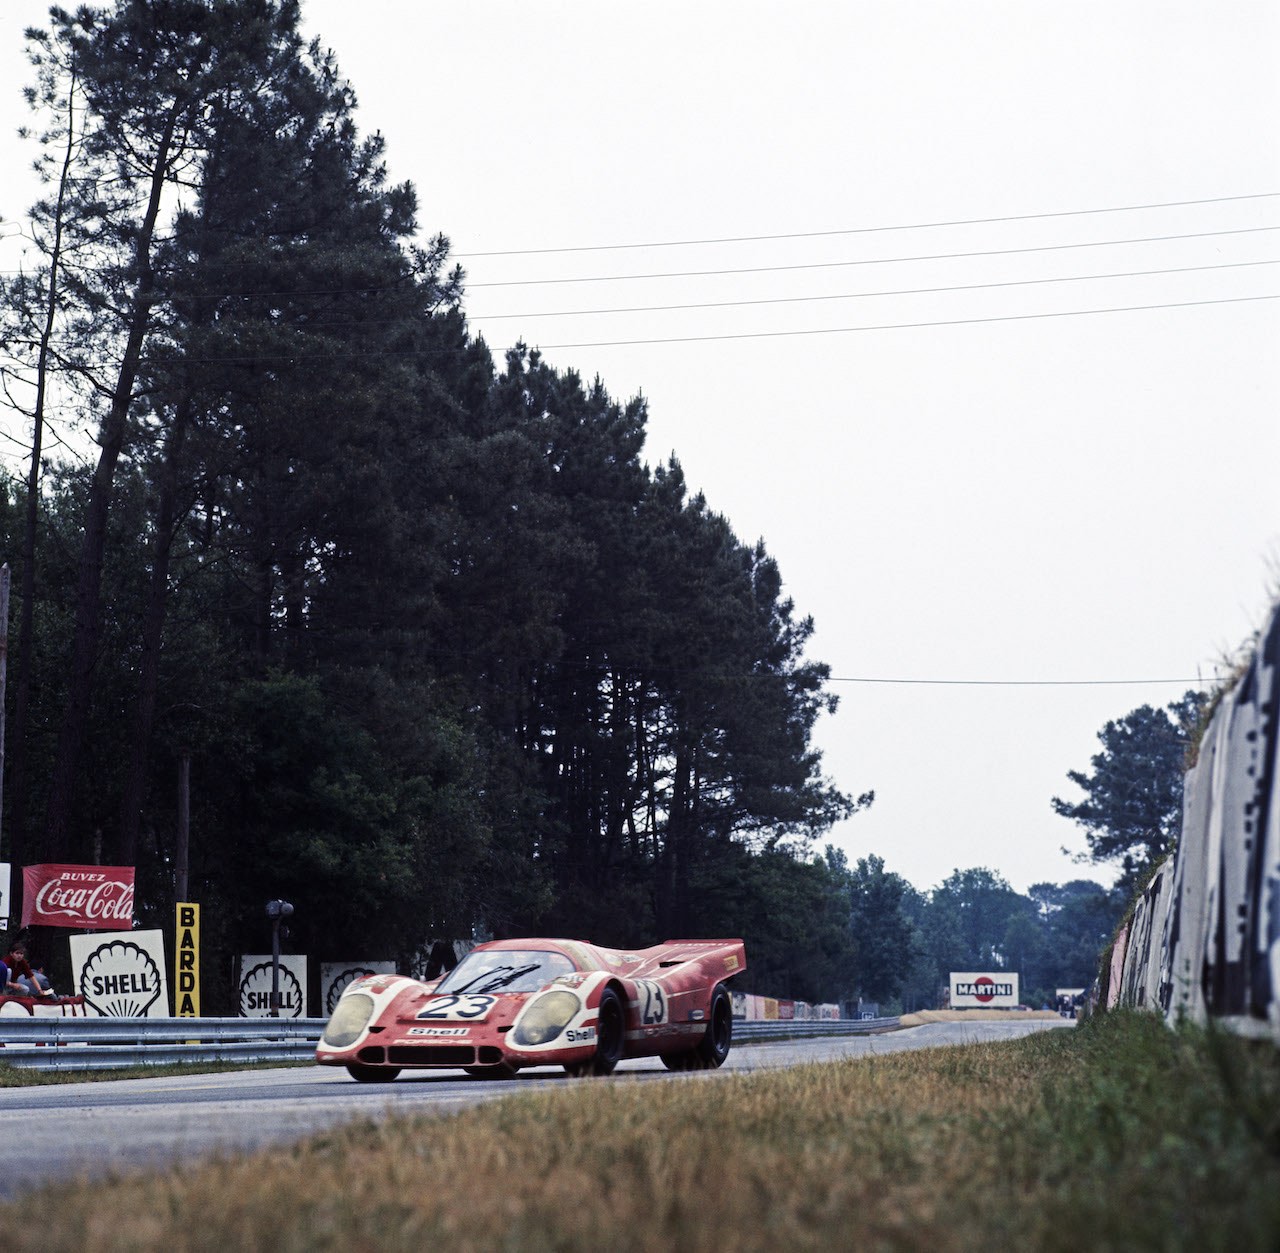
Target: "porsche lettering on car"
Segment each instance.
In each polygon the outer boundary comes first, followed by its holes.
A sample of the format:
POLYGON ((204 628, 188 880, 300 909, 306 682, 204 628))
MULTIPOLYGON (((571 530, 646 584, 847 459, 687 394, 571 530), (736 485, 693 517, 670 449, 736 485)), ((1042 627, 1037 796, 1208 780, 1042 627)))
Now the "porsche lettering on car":
POLYGON ((741 939, 671 941, 634 951, 604 949, 586 942, 558 939, 492 941, 475 948, 441 979, 431 982, 381 974, 353 981, 340 997, 316 1050, 319 1064, 342 1066, 359 1082, 387 1082, 406 1069, 462 1069, 479 1078, 509 1078, 525 1067, 559 1065, 571 1076, 607 1075, 625 1058, 656 1056, 672 1071, 720 1067, 732 1042, 732 1007, 726 980, 746 968, 745 949, 741 939))

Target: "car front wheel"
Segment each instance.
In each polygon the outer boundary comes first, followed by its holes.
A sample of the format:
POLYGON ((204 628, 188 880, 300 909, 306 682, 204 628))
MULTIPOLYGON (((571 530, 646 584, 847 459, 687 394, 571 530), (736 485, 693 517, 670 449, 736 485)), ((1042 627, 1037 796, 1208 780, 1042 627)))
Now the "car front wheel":
POLYGON ((351 1077, 360 1083, 383 1083, 393 1081, 400 1072, 399 1068, 380 1066, 374 1066, 357 1063, 348 1063, 346 1068, 351 1077))
POLYGON ((615 1069, 623 1054, 625 1039, 625 1014, 621 1000, 613 989, 606 987, 602 993, 597 1013, 597 1041, 595 1053, 588 1061, 566 1064, 566 1073, 572 1077, 581 1077, 587 1075, 607 1076, 615 1069))
POLYGON ((464 1068, 468 1075, 477 1079, 493 1081, 506 1081, 516 1078, 517 1068, 505 1063, 500 1063, 495 1065, 475 1066, 464 1068))

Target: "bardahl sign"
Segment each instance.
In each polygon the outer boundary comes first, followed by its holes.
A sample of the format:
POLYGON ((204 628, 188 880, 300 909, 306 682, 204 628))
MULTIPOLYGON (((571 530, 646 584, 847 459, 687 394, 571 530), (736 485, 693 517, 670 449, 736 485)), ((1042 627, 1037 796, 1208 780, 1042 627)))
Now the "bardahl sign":
POLYGON ((39 864, 23 868, 23 904, 21 927, 43 926, 93 930, 120 931, 131 927, 133 919, 134 885, 134 867, 39 864))

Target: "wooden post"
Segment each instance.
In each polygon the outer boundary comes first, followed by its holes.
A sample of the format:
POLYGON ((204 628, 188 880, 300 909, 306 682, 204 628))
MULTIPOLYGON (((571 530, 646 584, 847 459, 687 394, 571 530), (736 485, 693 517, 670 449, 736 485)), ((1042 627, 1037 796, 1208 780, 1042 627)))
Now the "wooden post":
POLYGON ((189 809, 191 753, 183 749, 179 761, 177 828, 175 859, 175 889, 177 902, 188 901, 189 809))

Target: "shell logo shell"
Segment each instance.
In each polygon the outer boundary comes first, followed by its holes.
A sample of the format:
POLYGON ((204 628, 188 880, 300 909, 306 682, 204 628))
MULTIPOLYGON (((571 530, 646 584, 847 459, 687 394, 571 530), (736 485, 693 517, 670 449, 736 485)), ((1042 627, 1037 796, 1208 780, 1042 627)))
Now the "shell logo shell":
MULTIPOLYGON (((240 984, 240 1016, 253 1016, 271 1012, 272 964, 269 960, 257 964, 247 971, 240 984)), ((282 963, 279 968, 278 983, 281 1017, 301 1017, 304 1001, 303 990, 299 981, 292 971, 282 963)))
POLYGON ((80 971, 79 990, 86 1003, 101 1016, 129 1018, 144 1017, 161 995, 162 983, 160 971, 150 953, 140 946, 129 941, 115 940, 94 950, 80 971))
POLYGON ((358 979, 370 976, 378 973, 364 967, 356 966, 342 971, 333 981, 329 988, 326 999, 326 1012, 332 1014, 338 1001, 350 985, 358 979))

